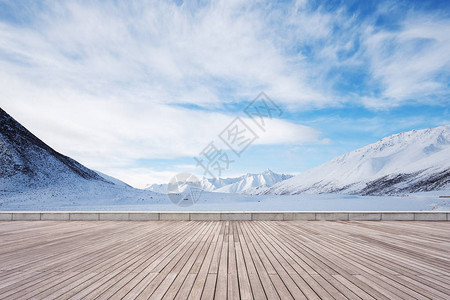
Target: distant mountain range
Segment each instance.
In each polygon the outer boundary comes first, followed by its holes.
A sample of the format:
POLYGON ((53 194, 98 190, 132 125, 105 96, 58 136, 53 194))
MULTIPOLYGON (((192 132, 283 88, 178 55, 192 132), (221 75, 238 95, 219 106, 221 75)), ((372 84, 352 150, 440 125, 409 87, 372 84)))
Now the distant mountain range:
POLYGON ((450 189, 450 124, 436 128, 420 130, 415 130, 394 135, 384 138, 377 142, 335 158, 330 161, 294 177, 276 184, 270 188, 257 192, 261 194, 290 194, 313 193, 341 193, 365 195, 385 195, 450 189))
MULTIPOLYGON (((292 177, 292 175, 280 174, 275 173, 269 169, 267 169, 263 172, 258 174, 247 174, 239 177, 231 178, 224 178, 212 179, 204 177, 200 179, 200 188, 208 192, 231 193, 241 193, 252 194, 264 189, 264 190, 272 186, 277 183, 292 177)), ((167 184, 151 184, 144 189, 160 193, 167 193, 167 184)))

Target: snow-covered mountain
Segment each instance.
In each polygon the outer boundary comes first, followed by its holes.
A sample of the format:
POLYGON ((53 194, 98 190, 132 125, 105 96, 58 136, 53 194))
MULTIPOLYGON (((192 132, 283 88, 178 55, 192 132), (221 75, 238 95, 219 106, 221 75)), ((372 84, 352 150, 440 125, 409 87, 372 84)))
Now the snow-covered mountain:
POLYGON ((136 189, 117 179, 96 171, 91 170, 74 160, 57 152, 30 132, 0 108, 0 210, 5 209, 19 210, 24 209, 32 210, 51 209, 56 207, 73 209, 81 205, 96 205, 100 207, 106 205, 154 203, 165 201, 166 196, 136 189))
POLYGON ((256 192, 254 191, 262 190, 270 187, 279 182, 283 181, 292 177, 292 175, 280 174, 275 173, 268 169, 263 172, 259 174, 247 174, 240 177, 234 182, 230 184, 221 187, 214 190, 215 192, 230 193, 244 193, 251 194, 256 192))
POLYGON ((335 158, 317 167, 277 184, 261 193, 272 194, 328 193, 338 192, 365 195, 378 195, 408 193, 446 189, 450 188, 450 124, 436 128, 420 130, 415 130, 394 135, 384 138, 377 142, 335 158))
MULTIPOLYGON (((234 178, 224 178, 212 179, 204 177, 200 180, 200 186, 204 191, 224 193, 245 193, 252 194, 258 191, 261 191, 266 189, 281 181, 291 178, 293 175, 279 174, 275 173, 268 169, 263 172, 258 174, 249 174, 234 178)), ((167 184, 153 184, 148 186, 144 189, 160 193, 167 193, 167 184)))
POLYGON ((0 107, 0 190, 9 192, 46 187, 57 184, 73 184, 80 181, 88 181, 97 182, 102 184, 113 185, 117 184, 118 180, 112 178, 89 169, 72 159, 57 152, 50 147, 34 135, 4 111, 0 107))

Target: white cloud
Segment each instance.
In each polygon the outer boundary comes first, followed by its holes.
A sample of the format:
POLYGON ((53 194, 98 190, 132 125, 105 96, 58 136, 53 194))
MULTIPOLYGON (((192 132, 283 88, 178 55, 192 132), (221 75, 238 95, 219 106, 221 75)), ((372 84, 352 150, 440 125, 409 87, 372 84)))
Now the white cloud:
MULTIPOLYGON (((0 19, 0 106, 56 149, 106 173, 108 168, 113 172, 134 172, 144 179, 148 170, 129 169, 136 160, 148 158, 171 158, 197 155, 239 113, 227 111, 226 104, 243 106, 263 90, 284 109, 295 110, 302 108, 335 106, 347 101, 355 101, 370 107, 392 107, 416 95, 420 96, 415 101, 429 102, 427 97, 449 92, 437 75, 449 68, 449 22, 440 18, 412 17, 404 21, 401 29, 393 31, 374 30, 372 19, 362 21, 342 8, 330 12, 322 8, 311 9, 306 1, 298 1, 295 5, 250 1, 222 1, 176 4, 168 1, 136 2, 49 2, 39 5, 29 1, 19 12, 29 21, 19 24, 0 19), (352 91, 352 97, 344 97, 334 90, 337 79, 329 75, 329 71, 344 66, 366 68, 370 81, 381 82, 381 96, 375 96, 364 90, 362 95, 352 91), (425 45, 417 51, 414 42, 423 41, 425 45)), ((272 120, 266 134, 255 142, 259 145, 317 143, 327 143, 320 139, 318 131, 286 120, 272 120)))
POLYGON ((368 99, 365 104, 375 107, 382 107, 398 105, 407 100, 415 102, 431 102, 433 96, 443 96, 448 95, 448 83, 446 79, 449 75, 450 59, 450 21, 436 18, 412 15, 402 23, 402 31, 384 31, 374 32, 373 29, 369 30, 365 44, 367 48, 367 56, 371 62, 371 68, 374 78, 382 82, 382 97, 368 99))
MULTIPOLYGON (((107 173, 106 169, 115 168, 123 169, 140 159, 165 159, 196 156, 212 140, 220 142, 218 135, 236 116, 232 114, 189 109, 177 106, 170 106, 159 103, 150 104, 143 102, 129 102, 114 98, 100 99, 66 90, 63 95, 51 90, 44 90, 31 86, 22 86, 11 80, 8 85, 17 91, 13 94, 17 101, 5 103, 3 108, 39 137, 57 150, 76 159, 90 167, 107 173), (65 97, 62 102, 60 97, 65 97)), ((244 114, 237 112, 240 117, 256 131, 260 138, 254 143, 263 145, 315 143, 319 141, 319 132, 311 128, 280 119, 267 120, 266 133, 260 132, 244 114)))
POLYGON ((308 66, 299 58, 293 64, 292 58, 283 54, 284 47, 273 40, 277 34, 268 25, 267 14, 251 2, 239 1, 219 1, 199 7, 191 7, 187 4, 180 6, 164 1, 147 4, 136 4, 132 5, 103 3, 102 4, 70 2, 50 5, 46 10, 37 11, 32 26, 19 27, 6 23, 0 24, 1 49, 8 59, 2 61, 3 73, 16 75, 41 86, 63 89, 71 88, 102 97, 113 95, 160 103, 191 103, 203 106, 220 106, 225 99, 237 101, 236 96, 251 98, 261 90, 265 90, 279 101, 298 104, 325 101, 327 97, 310 86, 308 66))
POLYGON ((439 92, 444 87, 434 76, 448 66, 449 34, 449 22, 441 17, 417 13, 404 20, 400 29, 387 31, 373 28, 374 19, 386 9, 380 4, 379 12, 374 12, 374 18, 362 19, 346 10, 345 5, 331 12, 319 6, 312 10, 306 1, 298 1, 295 5, 266 3, 258 3, 251 1, 218 1, 201 4, 185 3, 179 6, 170 1, 157 1, 149 3, 71 2, 43 4, 44 8, 32 8, 28 17, 32 20, 28 26, 19 26, 6 22, 0 22, 0 66, 4 74, 19 76, 23 81, 62 91, 72 89, 101 98, 113 96, 128 101, 159 103, 189 103, 207 107, 220 107, 224 102, 248 100, 262 90, 292 110, 307 106, 321 107, 338 104, 348 100, 337 97, 333 87, 335 80, 347 80, 343 78, 334 79, 327 74, 336 67, 366 65, 374 79, 382 82, 383 95, 379 101, 384 105, 386 98, 402 98, 439 92), (416 47, 419 40, 430 42, 424 47, 416 47), (409 85, 414 85, 413 89, 404 89, 409 85))

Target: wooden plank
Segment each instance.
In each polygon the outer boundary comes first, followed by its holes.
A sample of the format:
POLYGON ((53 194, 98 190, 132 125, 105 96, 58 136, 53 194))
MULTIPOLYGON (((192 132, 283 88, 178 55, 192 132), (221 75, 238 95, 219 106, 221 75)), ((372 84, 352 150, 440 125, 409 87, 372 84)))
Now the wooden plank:
POLYGON ((232 222, 229 227, 230 233, 229 232, 228 253, 228 264, 227 287, 227 294, 229 299, 239 299, 240 295, 239 290, 238 276, 235 247, 235 239, 236 223, 232 222))
MULTIPOLYGON (((104 290, 107 285, 111 282, 120 283, 121 279, 125 281, 133 276, 131 274, 137 275, 130 280, 124 289, 126 292, 130 292, 138 283, 144 282, 149 278, 154 278, 151 276, 147 276, 147 274, 156 274, 154 273, 140 271, 147 267, 154 266, 155 262, 160 256, 167 252, 165 250, 170 251, 171 247, 176 247, 179 238, 175 235, 167 238, 168 233, 170 236, 172 231, 168 230, 163 233, 155 235, 154 243, 150 245, 142 245, 142 250, 132 255, 133 260, 123 260, 115 263, 118 273, 108 281, 104 281, 101 276, 97 276, 94 280, 98 280, 103 283, 96 288, 96 292, 104 290), (158 243, 158 241, 164 241, 164 243, 158 243)), ((72 295, 77 298, 81 298, 86 291, 86 285, 90 285, 90 282, 86 282, 71 291, 69 295, 64 295, 66 298, 72 295), (77 291, 81 293, 79 295, 75 295, 77 291)), ((109 291, 115 290, 116 288, 112 289, 109 289, 109 291)), ((183 233, 183 230, 180 232, 177 230, 178 233, 183 233)), ((120 259, 122 256, 115 256, 120 259)), ((123 290, 121 293, 126 294, 123 290)), ((185 230, 190 230, 187 227, 185 230)))
POLYGON ((228 252, 229 230, 229 223, 228 220, 225 224, 225 228, 224 237, 222 245, 220 252, 220 258, 218 266, 217 282, 217 286, 215 292, 214 299, 222 300, 227 299, 227 295, 228 273, 228 252))
POLYGON ((450 226, 448 222, 386 222, 345 221, 341 222, 271 221, 166 221, 153 222, 80 221, 74 222, 42 221, 0 222, 0 299, 82 299, 89 298, 132 299, 307 299, 450 299, 450 226))
POLYGON ((257 223, 249 223, 254 235, 255 243, 256 249, 259 249, 261 256, 262 254, 266 255, 276 272, 280 276, 281 280, 279 281, 273 282, 277 291, 285 289, 281 286, 277 286, 276 284, 282 282, 286 287, 289 291, 292 296, 296 299, 305 299, 306 297, 301 290, 297 284, 299 281, 296 282, 290 275, 296 272, 292 268, 287 262, 283 256, 278 253, 271 243, 266 240, 266 236, 262 235, 257 231, 253 230, 259 230, 257 223))
POLYGON ((242 223, 238 223, 238 228, 241 245, 246 268, 248 275, 252 291, 253 297, 257 299, 266 299, 267 297, 264 290, 257 271, 255 265, 248 249, 248 245, 241 228, 242 223))
MULTIPOLYGON (((338 257, 327 248, 325 253, 322 257, 319 255, 322 251, 320 245, 314 245, 315 251, 309 251, 308 247, 303 243, 296 243, 296 238, 291 236, 289 239, 285 239, 279 244, 284 246, 282 248, 278 246, 279 251, 286 252, 286 256, 291 256, 295 262, 291 262, 291 264, 296 271, 305 278, 310 285, 313 286, 315 291, 321 293, 325 291, 335 298, 352 298, 357 297, 353 292, 340 282, 336 280, 333 276, 338 272, 344 276, 350 277, 345 269, 346 263, 342 264, 342 266, 337 266, 334 262, 338 257), (310 275, 303 272, 296 263, 300 263, 301 267, 304 268, 309 267, 314 269, 317 272, 310 275), (310 277, 314 279, 312 281, 310 277)), ((276 236, 284 236, 283 232, 277 231, 276 236)), ((372 291, 375 295, 382 298, 382 295, 373 290, 372 291)), ((301 279, 297 279, 296 282, 301 282, 301 279)), ((371 290, 367 285, 365 288, 371 290)), ((354 276, 352 279, 355 280, 354 276)))
POLYGON ((176 278, 167 291, 162 299, 174 299, 179 292, 180 289, 185 286, 184 281, 188 279, 189 275, 189 272, 193 265, 196 260, 198 259, 202 249, 203 249, 207 246, 214 236, 213 234, 217 224, 212 224, 208 230, 198 241, 198 245, 195 250, 191 256, 182 267, 178 274, 176 278))
MULTIPOLYGON (((206 282, 209 269, 215 249, 217 245, 217 240, 219 237, 220 228, 216 230, 214 239, 211 241, 205 257, 202 262, 195 281, 189 294, 188 299, 200 299, 203 292, 204 288, 206 282)), ((196 272, 196 269, 192 269, 191 272, 196 272)), ((220 226, 220 227, 224 226, 222 222, 220 226)))
POLYGON ((210 273, 206 275, 208 276, 207 277, 204 288, 201 298, 203 300, 209 300, 214 298, 215 290, 217 275, 216 273, 210 273))
MULTIPOLYGON (((277 292, 273 283, 273 280, 277 281, 280 279, 273 275, 270 276, 265 267, 253 244, 254 244, 252 237, 247 228, 247 224, 244 224, 243 229, 245 239, 249 241, 246 244, 248 248, 249 253, 261 282, 263 288, 265 292, 265 296, 269 299, 281 299, 277 292)), ((284 286, 280 286, 279 282, 277 282, 278 286, 282 288, 279 292, 281 294, 283 299, 291 299, 292 297, 289 292, 284 286)))

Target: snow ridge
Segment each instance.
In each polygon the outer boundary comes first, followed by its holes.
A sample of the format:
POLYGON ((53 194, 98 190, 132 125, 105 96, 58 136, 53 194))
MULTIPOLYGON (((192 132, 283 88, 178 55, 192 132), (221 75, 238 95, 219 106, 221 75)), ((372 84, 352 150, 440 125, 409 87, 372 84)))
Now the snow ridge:
POLYGON ((292 178, 279 183, 260 193, 276 194, 325 193, 347 193, 365 195, 383 195, 438 190, 450 188, 450 124, 435 128, 409 131, 397 134, 384 138, 379 141, 335 158, 317 167, 300 174, 292 178))
POLYGON ((6 191, 18 191, 29 188, 34 188, 47 186, 63 182, 70 182, 81 180, 97 181, 112 184, 103 177, 72 159, 57 152, 43 142, 15 120, 0 108, 0 182, 1 190, 6 191))
MULTIPOLYGON (((267 168, 264 172, 257 174, 248 173, 242 176, 234 178, 224 178, 212 179, 204 177, 200 178, 200 186, 205 191, 223 193, 239 193, 252 194, 266 189, 281 181, 291 178, 293 175, 281 174, 275 173, 267 168)), ((167 184, 151 184, 144 189, 160 193, 167 193, 167 184)))

